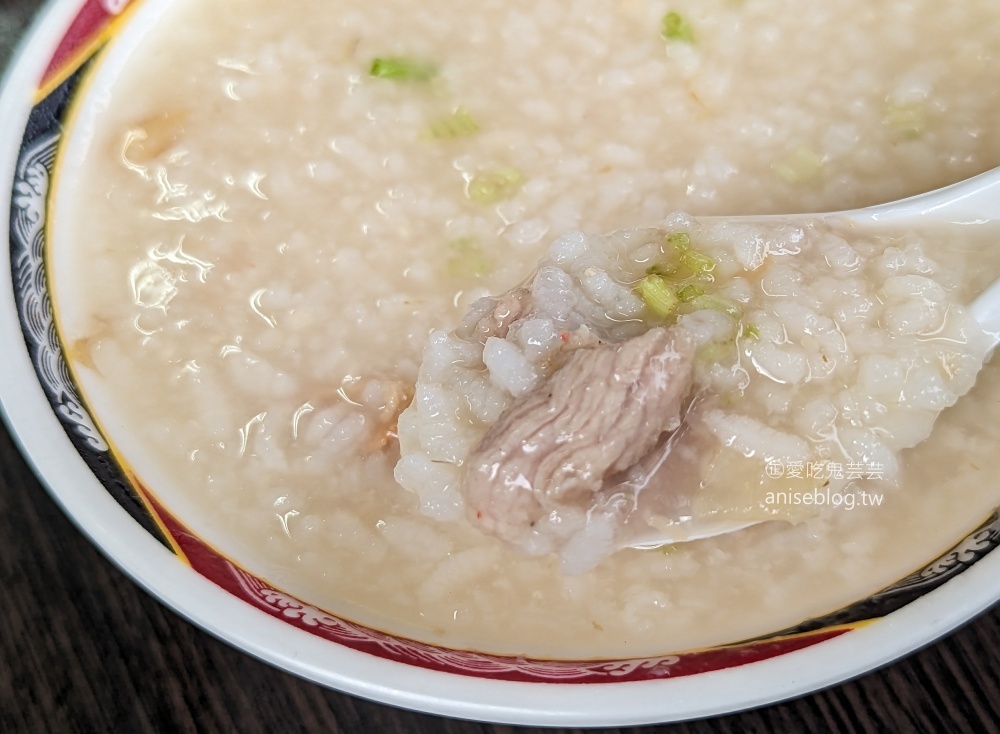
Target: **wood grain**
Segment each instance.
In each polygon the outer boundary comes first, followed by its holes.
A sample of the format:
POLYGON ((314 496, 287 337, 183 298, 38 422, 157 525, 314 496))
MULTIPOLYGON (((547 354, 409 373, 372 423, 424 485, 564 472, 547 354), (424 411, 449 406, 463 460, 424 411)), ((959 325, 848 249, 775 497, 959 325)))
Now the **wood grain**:
MULTIPOLYGON (((223 644, 171 613, 132 583, 90 545, 43 490, 16 449, 7 431, 0 428, 0 609, 0 732, 137 732, 237 732, 247 734, 282 732, 461 734, 531 732, 540 730, 457 721, 395 709, 321 688, 267 666, 223 644)), ((605 732, 940 731, 1000 732, 1000 609, 995 608, 947 639, 883 670, 817 694, 754 711, 700 722, 605 732)), ((38 0, 0 0, 0 65, 38 7, 38 0)))

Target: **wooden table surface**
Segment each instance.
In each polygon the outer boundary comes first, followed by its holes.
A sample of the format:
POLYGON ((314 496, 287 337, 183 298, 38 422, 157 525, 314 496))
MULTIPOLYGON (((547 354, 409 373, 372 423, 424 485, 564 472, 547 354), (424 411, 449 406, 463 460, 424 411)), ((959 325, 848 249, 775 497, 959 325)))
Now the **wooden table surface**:
MULTIPOLYGON (((511 732, 513 727, 457 721, 395 709, 327 690, 269 667, 221 643, 161 606, 100 555, 67 519, 37 481, 4 428, 0 429, 0 732, 237 732, 244 734, 271 732, 450 732, 511 732)), ((948 638, 887 668, 815 695, 749 712, 694 723, 627 729, 631 732, 912 731, 1000 731, 1000 608, 994 608, 948 638)), ((37 0, 0 0, 0 67, 40 4, 37 0)))

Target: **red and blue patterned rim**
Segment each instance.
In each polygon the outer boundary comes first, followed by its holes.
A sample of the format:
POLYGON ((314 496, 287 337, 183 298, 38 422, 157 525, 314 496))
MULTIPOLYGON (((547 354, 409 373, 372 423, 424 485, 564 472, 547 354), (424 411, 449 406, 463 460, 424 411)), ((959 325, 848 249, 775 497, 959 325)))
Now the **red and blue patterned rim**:
POLYGON ((12 190, 9 228, 11 268, 15 300, 21 331, 38 380, 73 446, 109 494, 146 531, 199 574, 246 603, 290 625, 337 644, 381 658, 431 670, 497 680, 555 683, 606 683, 673 678, 732 668, 776 657, 838 637, 901 608, 958 575, 1000 545, 1000 510, 996 511, 953 548, 918 571, 863 600, 830 614, 757 639, 711 648, 646 658, 578 661, 528 659, 446 648, 396 636, 334 616, 270 585, 199 539, 137 480, 115 456, 93 420, 66 363, 56 330, 45 264, 49 186, 70 103, 107 41, 127 22, 128 11, 138 0, 85 0, 52 55, 37 88, 32 108, 21 140, 12 190))

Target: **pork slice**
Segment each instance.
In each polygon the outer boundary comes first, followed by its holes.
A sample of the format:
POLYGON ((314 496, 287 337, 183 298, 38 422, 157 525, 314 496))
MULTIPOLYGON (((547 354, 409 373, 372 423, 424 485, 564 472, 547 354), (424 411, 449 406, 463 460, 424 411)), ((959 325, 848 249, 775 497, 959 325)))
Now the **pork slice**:
POLYGON ((656 328, 624 342, 574 349, 561 367, 536 389, 518 399, 501 416, 470 455, 465 473, 464 490, 471 521, 485 531, 514 543, 542 517, 565 507, 587 510, 608 477, 627 470, 645 456, 665 435, 680 426, 684 402, 691 388, 691 374, 695 346, 679 328, 656 328))

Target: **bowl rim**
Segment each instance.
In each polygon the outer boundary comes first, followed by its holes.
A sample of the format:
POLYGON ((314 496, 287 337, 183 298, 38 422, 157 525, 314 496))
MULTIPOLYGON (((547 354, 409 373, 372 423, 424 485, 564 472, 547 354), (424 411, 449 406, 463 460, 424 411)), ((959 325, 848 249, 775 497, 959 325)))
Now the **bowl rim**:
MULTIPOLYGON (((36 377, 25 343, 14 300, 9 256, 0 267, 0 339, 6 355, 0 362, 0 415, 35 474, 71 520, 110 561, 164 605, 225 643, 280 669, 325 686, 382 703, 450 717, 512 724, 556 726, 625 726, 700 718, 752 708, 795 697, 854 678, 925 646, 1000 600, 1000 586, 992 582, 1000 569, 1000 553, 994 553, 903 608, 838 637, 769 659, 732 668, 682 677, 623 683, 573 683, 543 684, 478 678, 425 669, 356 651, 292 627, 230 594, 185 564, 153 538, 109 496, 67 438, 36 377)), ((8 133, 0 144, 0 182, 11 192, 22 138, 36 88, 54 49, 83 5, 97 0, 47 0, 22 40, 0 83, 0 130, 8 133)), ((0 213, 9 223, 11 198, 4 195, 0 213)))

